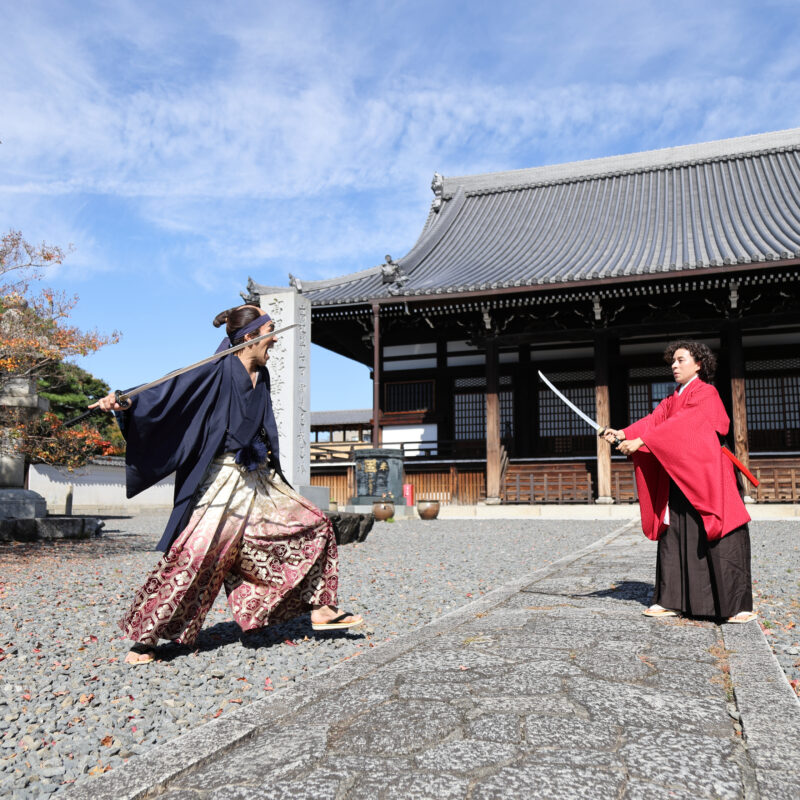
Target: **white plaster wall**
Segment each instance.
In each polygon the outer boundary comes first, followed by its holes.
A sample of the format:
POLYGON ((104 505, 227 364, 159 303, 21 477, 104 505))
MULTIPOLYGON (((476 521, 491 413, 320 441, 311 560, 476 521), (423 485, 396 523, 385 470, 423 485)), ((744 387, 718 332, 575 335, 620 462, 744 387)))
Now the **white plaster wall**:
POLYGON ((91 464, 71 472, 65 468, 35 463, 29 467, 28 488, 42 495, 46 500, 49 513, 54 514, 64 513, 67 494, 70 486, 73 486, 73 511, 93 512, 106 510, 131 511, 170 509, 173 504, 174 480, 171 476, 128 501, 125 492, 125 469, 123 464, 91 464))
POLYGON ((281 466, 287 478, 292 485, 299 488, 310 484, 310 361, 311 323, 310 302, 290 287, 272 289, 261 295, 260 305, 273 319, 277 328, 292 324, 299 326, 279 336, 276 344, 271 350, 267 366, 270 371, 272 400, 278 428, 281 466))
MULTIPOLYGON (((434 424, 427 424, 403 426, 383 426, 382 431, 382 446, 391 449, 393 445, 406 442, 405 454, 412 456, 421 455, 420 451, 408 446, 408 443, 425 442, 437 442, 438 426, 434 424)), ((431 455, 436 455, 435 451, 426 448, 425 453, 431 455)))

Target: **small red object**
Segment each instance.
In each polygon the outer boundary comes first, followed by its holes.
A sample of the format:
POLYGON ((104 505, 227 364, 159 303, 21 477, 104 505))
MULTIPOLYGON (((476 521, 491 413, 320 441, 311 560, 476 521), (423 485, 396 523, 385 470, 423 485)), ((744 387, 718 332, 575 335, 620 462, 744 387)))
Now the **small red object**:
POLYGON ((413 507, 414 503, 414 484, 404 483, 403 486, 403 496, 406 502, 406 506, 413 507))

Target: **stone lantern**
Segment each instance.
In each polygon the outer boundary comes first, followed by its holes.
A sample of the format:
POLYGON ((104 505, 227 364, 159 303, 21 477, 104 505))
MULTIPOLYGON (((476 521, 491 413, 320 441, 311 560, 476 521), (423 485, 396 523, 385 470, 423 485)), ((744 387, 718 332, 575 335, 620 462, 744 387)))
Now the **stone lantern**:
MULTIPOLYGON (((46 502, 43 497, 35 492, 25 489, 25 457, 15 451, 12 435, 8 429, 1 429, 0 434, 0 519, 13 518, 24 518, 29 519, 47 516, 46 502)), ((49 410, 49 401, 38 396, 36 389, 36 378, 15 377, 7 379, 0 388, 0 407, 16 410, 24 420, 29 421, 36 416, 49 410)))
MULTIPOLYGON (((25 488, 25 457, 15 451, 12 433, 9 429, 0 429, 0 540, 15 540, 30 541, 40 539, 84 538, 99 535, 103 522, 93 517, 48 516, 46 501, 41 495, 25 488)), ((23 419, 29 420, 49 409, 49 401, 37 395, 35 378, 9 378, 0 387, 0 407, 16 410, 23 419)))

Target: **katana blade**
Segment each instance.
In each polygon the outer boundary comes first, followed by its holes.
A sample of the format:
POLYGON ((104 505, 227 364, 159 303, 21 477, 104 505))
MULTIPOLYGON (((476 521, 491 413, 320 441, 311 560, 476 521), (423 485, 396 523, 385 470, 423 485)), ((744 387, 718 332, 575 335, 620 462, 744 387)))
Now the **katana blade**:
MULTIPOLYGON (((148 389, 152 388, 206 364, 215 361, 266 339, 274 337, 298 326, 298 322, 279 329, 263 334, 205 358, 190 365, 173 371, 155 380, 137 387, 126 392, 116 392, 119 405, 124 405, 132 398, 148 389)), ((97 413, 103 413, 100 408, 93 408, 64 423, 64 427, 69 427, 97 413)))
POLYGON ((553 392, 560 399, 582 419, 593 428, 602 436, 606 428, 601 426, 591 418, 572 402, 560 391, 552 383, 540 370, 538 372, 539 377, 553 392))
POLYGON ((265 339, 274 337, 291 329, 298 326, 297 322, 246 341, 187 366, 176 370, 160 378, 120 394, 121 399, 129 399, 149 389, 201 366, 243 349, 265 339))

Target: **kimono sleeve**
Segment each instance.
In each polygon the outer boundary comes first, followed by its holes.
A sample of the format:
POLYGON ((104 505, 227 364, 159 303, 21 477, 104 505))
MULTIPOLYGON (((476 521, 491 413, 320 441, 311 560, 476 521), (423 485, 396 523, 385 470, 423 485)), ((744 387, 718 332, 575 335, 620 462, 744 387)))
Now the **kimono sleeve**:
POLYGON ((221 372, 216 362, 196 369, 144 392, 134 398, 132 408, 125 413, 122 427, 126 440, 127 496, 132 497, 196 458, 203 449, 210 432, 219 427, 213 421, 220 411, 217 402, 221 380, 221 372))
POLYGON ((740 524, 749 521, 749 517, 736 491, 731 465, 727 464, 720 447, 718 436, 727 432, 729 421, 718 395, 713 387, 704 384, 696 389, 676 413, 640 434, 646 446, 669 476, 678 486, 702 518, 708 539, 716 539, 740 524))

